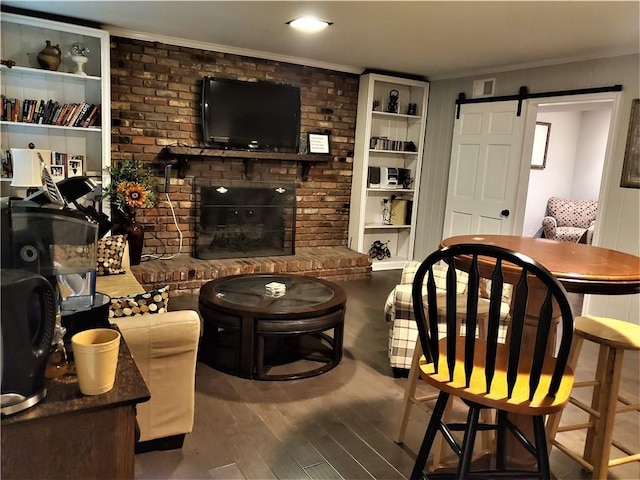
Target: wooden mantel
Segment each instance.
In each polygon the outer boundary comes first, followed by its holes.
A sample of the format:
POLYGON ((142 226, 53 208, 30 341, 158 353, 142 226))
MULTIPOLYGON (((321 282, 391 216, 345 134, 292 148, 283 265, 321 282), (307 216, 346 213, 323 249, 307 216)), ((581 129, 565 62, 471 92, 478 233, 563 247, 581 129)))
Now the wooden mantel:
POLYGON ((330 154, 304 154, 271 152, 216 149, 201 147, 180 146, 164 147, 160 154, 160 159, 177 159, 178 175, 180 179, 185 177, 189 159, 195 157, 216 157, 236 159, 242 159, 244 164, 246 178, 250 180, 252 176, 252 167, 253 161, 271 160, 278 161, 293 161, 299 163, 302 167, 302 180, 307 182, 309 170, 312 164, 323 162, 330 162, 332 158, 330 154))

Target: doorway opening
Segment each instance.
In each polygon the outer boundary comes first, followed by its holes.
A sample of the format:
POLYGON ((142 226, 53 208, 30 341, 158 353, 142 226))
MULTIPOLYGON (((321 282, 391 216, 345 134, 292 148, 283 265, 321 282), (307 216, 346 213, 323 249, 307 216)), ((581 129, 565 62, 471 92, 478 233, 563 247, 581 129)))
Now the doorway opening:
MULTIPOLYGON (((443 232, 444 237, 474 233, 539 236, 549 196, 561 196, 598 199, 598 211, 604 211, 602 201, 610 183, 606 179, 612 175, 612 151, 613 123, 620 100, 619 90, 612 91, 531 98, 522 102, 515 100, 506 100, 491 102, 470 102, 459 105, 459 114, 455 121, 443 232), (532 154, 534 150, 534 136, 537 120, 550 126, 550 147, 546 161, 543 169, 532 167, 532 154), (573 127, 562 126, 560 111, 573 118, 573 127), (563 131, 573 131, 571 142, 563 131), (562 175, 554 169, 567 170, 562 175)), ((600 235, 597 214, 592 242, 597 245, 600 235)))
POLYGON ((536 123, 549 124, 547 152, 543 168, 532 166, 529 177, 522 235, 530 237, 542 237, 542 221, 546 212, 547 201, 551 196, 577 200, 599 200, 614 105, 613 99, 600 100, 565 102, 541 103, 537 106, 536 123))
MULTIPOLYGON (((542 220, 546 214, 547 202, 551 196, 577 200, 598 200, 598 210, 603 211, 600 202, 603 179, 606 173, 606 165, 609 141, 612 131, 612 122, 615 106, 616 94, 600 94, 593 96, 589 95, 570 101, 546 101, 534 107, 536 124, 549 124, 548 139, 544 169, 532 164, 528 181, 527 196, 521 235, 531 237, 542 237, 542 220)), ((583 294, 569 294, 574 313, 578 315, 588 307, 583 294)), ((596 213, 596 225, 594 231, 598 228, 596 213)))

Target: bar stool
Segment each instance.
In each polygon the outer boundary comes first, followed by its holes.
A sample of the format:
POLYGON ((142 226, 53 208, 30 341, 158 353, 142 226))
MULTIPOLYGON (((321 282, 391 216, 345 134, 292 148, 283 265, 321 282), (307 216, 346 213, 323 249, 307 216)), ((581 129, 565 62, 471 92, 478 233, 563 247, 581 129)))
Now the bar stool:
MULTIPOLYGON (((426 402, 437 400, 440 391, 425 395, 416 395, 417 386, 421 361, 425 362, 421 345, 418 337, 416 342, 403 399, 403 412, 394 439, 395 443, 403 443, 412 406, 416 406, 430 415, 432 411, 426 402)), ((489 308, 489 301, 481 298, 478 303, 478 314, 477 318, 479 335, 480 338, 485 338, 486 321, 489 308)), ((442 455, 442 437, 438 436, 434 444, 433 451, 433 462, 432 469, 444 466, 442 455)), ((461 329, 461 321, 466 314, 466 295, 460 295, 457 305, 457 310, 459 314, 457 329, 461 329)), ((490 451, 493 440, 492 432, 482 432, 482 446, 484 451, 490 451)), ((445 422, 449 416, 452 406, 450 401, 444 416, 445 422)), ((490 412, 482 412, 483 419, 490 412)), ((445 294, 439 294, 440 299, 444 299, 445 294)))
POLYGON ((418 338, 415 345, 412 361, 405 389, 403 401, 403 411, 394 440, 397 443, 403 443, 411 408, 414 404, 429 414, 433 411, 427 406, 425 402, 436 400, 438 396, 437 392, 428 395, 416 396, 417 383, 419 378, 419 372, 420 360, 423 354, 421 346, 418 338))
POLYGON ((589 414, 589 421, 585 423, 559 426, 562 412, 549 416, 546 427, 549 449, 554 446, 576 461, 585 469, 592 472, 592 479, 607 479, 608 468, 635 461, 640 461, 640 453, 634 453, 628 448, 612 439, 615 417, 617 413, 640 411, 640 405, 620 396, 619 392, 624 350, 640 350, 640 326, 629 322, 594 316, 575 317, 574 324, 574 338, 569 357, 569 363, 573 369, 576 365, 584 339, 600 345, 595 379, 590 381, 575 382, 573 388, 593 387, 591 406, 586 405, 572 396, 569 402, 589 414), (582 455, 572 450, 555 438, 556 433, 571 431, 580 429, 587 429, 584 451, 582 455), (611 444, 626 455, 610 460, 611 444))

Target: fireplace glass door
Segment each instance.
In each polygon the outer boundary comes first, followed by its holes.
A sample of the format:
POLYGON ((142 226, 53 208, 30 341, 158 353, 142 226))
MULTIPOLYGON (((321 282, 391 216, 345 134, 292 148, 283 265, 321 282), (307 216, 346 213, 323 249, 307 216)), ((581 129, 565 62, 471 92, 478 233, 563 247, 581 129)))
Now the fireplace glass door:
POLYGON ((208 260, 213 259, 293 255, 295 246, 295 223, 296 201, 295 184, 268 184, 246 183, 240 186, 226 185, 205 185, 205 180, 196 185, 196 242, 194 254, 196 258, 208 260))

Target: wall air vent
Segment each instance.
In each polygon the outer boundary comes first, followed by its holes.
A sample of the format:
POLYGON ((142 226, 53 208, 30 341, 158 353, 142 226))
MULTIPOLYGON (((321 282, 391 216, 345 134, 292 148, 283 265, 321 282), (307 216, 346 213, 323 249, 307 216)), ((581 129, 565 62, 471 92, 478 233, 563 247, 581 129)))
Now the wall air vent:
POLYGON ((485 79, 477 80, 473 82, 473 89, 472 98, 490 97, 495 94, 495 78, 491 78, 489 79, 485 79))

